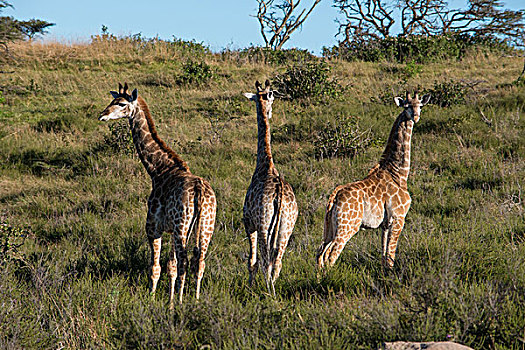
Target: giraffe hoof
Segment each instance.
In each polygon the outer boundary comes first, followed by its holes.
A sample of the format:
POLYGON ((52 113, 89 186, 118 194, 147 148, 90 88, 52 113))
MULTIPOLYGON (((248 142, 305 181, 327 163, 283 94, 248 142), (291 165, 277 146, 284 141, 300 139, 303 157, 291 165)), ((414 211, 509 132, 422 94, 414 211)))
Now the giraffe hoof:
POLYGON ((384 258, 382 261, 382 265, 384 270, 388 271, 392 271, 394 267, 394 261, 392 259, 388 258, 384 258))

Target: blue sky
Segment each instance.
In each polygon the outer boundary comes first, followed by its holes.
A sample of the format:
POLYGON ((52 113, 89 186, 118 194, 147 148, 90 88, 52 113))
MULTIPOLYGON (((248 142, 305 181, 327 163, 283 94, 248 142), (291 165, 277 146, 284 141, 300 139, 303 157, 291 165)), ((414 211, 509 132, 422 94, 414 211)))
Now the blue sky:
MULTIPOLYGON (((228 47, 235 49, 255 45, 263 45, 258 22, 253 16, 256 12, 256 0, 250 0, 185 0, 153 0, 149 1, 139 0, 112 1, 102 0, 76 1, 54 0, 10 0, 15 8, 5 10, 2 15, 11 15, 18 19, 40 18, 57 24, 49 30, 48 39, 70 42, 87 41, 91 35, 100 33, 102 25, 106 25, 112 34, 125 35, 140 33, 147 37, 159 36, 164 39, 170 39, 174 36, 181 39, 202 42, 215 51, 228 47)), ((322 0, 304 24, 303 28, 294 33, 285 48, 298 47, 319 54, 323 46, 331 46, 337 42, 335 35, 338 29, 335 20, 338 15, 337 10, 332 7, 332 0, 322 0)), ((523 0, 508 0, 503 2, 507 8, 515 9, 524 8, 523 0)), ((309 5, 313 0, 302 0, 309 5)))

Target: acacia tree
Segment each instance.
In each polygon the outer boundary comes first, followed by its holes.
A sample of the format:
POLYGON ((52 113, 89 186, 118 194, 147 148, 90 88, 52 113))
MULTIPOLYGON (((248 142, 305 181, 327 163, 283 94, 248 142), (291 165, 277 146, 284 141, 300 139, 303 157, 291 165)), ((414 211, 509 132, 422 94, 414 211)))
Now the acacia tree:
MULTIPOLYGON (((33 19, 26 21, 17 20, 10 16, 0 16, 0 46, 2 46, 6 52, 8 49, 8 44, 14 41, 26 38, 32 40, 36 35, 47 33, 47 28, 54 25, 54 23, 50 23, 46 21, 38 19, 33 19)), ((0 14, 6 8, 13 7, 7 0, 0 0, 0 14)))
POLYGON ((404 36, 419 34, 436 35, 451 33, 481 35, 496 35, 523 44, 525 10, 516 11, 505 9, 499 0, 468 0, 465 8, 450 9, 446 0, 334 0, 334 6, 344 15, 344 19, 339 22, 339 33, 344 35, 342 42, 359 41, 371 38, 379 39, 388 37, 393 35, 394 24, 398 23, 400 28, 399 35, 404 36))
POLYGON ((310 7, 300 9, 301 0, 257 0, 258 6, 258 11, 256 16, 260 25, 260 31, 266 47, 276 50, 280 50, 294 31, 301 27, 304 22, 321 0, 314 0, 310 7))

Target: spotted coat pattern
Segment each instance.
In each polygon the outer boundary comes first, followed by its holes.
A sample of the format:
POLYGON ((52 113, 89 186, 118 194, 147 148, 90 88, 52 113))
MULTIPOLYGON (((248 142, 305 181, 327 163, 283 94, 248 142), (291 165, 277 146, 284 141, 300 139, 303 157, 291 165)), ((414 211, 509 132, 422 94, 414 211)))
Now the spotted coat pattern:
POLYGON ((249 283, 252 284, 259 263, 265 277, 268 290, 275 294, 274 284, 280 273, 282 266, 282 259, 297 219, 298 209, 293 189, 278 172, 274 165, 271 152, 269 122, 271 114, 274 97, 268 80, 263 90, 261 84, 256 82, 257 94, 245 94, 245 96, 256 102, 258 131, 257 162, 255 171, 246 194, 243 212, 243 221, 250 245, 248 266, 249 276, 249 283), (259 257, 257 250, 259 245, 259 257))
POLYGON ((146 222, 146 230, 151 252, 149 273, 150 283, 150 293, 154 295, 161 272, 160 259, 163 232, 172 233, 172 244, 167 268, 170 279, 170 305, 173 306, 175 290, 178 289, 179 302, 182 302, 186 274, 189 264, 196 276, 196 299, 200 297, 200 288, 205 266, 205 257, 214 229, 216 213, 216 198, 213 190, 207 181, 191 173, 187 164, 168 146, 159 138, 146 102, 139 96, 135 89, 130 96, 126 83, 124 87, 119 83, 119 92, 112 92, 114 99, 102 113, 99 119, 104 121, 109 119, 128 118, 135 146, 141 160, 152 181, 152 191, 148 200, 148 210, 146 222), (195 237, 192 260, 188 262, 188 242, 193 232, 195 237))
POLYGON ((396 97, 395 102, 404 109, 394 123, 384 152, 379 163, 370 170, 368 176, 363 180, 336 187, 329 198, 325 217, 323 242, 318 251, 317 258, 317 264, 319 268, 333 265, 352 236, 361 228, 375 228, 382 226, 383 231, 382 240, 382 262, 384 267, 393 268, 398 239, 403 228, 406 216, 411 205, 411 198, 407 188, 407 183, 410 167, 411 140, 413 125, 419 120, 421 107, 429 101, 431 95, 424 95, 420 101, 417 92, 412 99, 408 93, 406 99, 396 97))

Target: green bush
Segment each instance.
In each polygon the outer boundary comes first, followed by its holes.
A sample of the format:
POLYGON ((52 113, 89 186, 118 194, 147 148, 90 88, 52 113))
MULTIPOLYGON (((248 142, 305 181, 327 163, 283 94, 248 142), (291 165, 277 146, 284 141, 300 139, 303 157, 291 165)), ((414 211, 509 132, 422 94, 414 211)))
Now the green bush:
POLYGON ((27 235, 27 231, 20 228, 11 226, 6 222, 0 222, 0 266, 6 263, 20 258, 20 254, 19 248, 24 244, 24 240, 27 235))
POLYGON ((330 59, 337 58, 349 61, 354 61, 358 60, 371 62, 386 61, 404 63, 413 62, 417 63, 434 62, 443 59, 461 59, 469 50, 478 49, 494 52, 498 52, 507 53, 513 50, 505 41, 491 36, 475 36, 464 34, 448 34, 432 36, 418 35, 391 37, 365 41, 355 41, 347 43, 341 43, 337 46, 330 48, 323 48, 323 56, 330 59))
POLYGON ((304 50, 295 48, 289 49, 277 50, 261 47, 249 47, 239 51, 225 50, 221 53, 223 59, 235 58, 239 61, 247 61, 251 63, 277 64, 302 63, 317 61, 319 57, 317 57, 304 48, 304 50))
POLYGON ((108 124, 110 134, 104 137, 104 145, 111 150, 116 153, 120 153, 125 154, 129 156, 135 156, 135 149, 132 136, 128 125, 127 121, 125 122, 116 122, 108 124))
POLYGON ((357 117, 352 117, 338 116, 333 123, 330 122, 325 128, 319 131, 314 142, 315 154, 317 159, 340 157, 348 157, 353 158, 361 151, 372 145, 378 144, 380 140, 374 137, 370 129, 364 130, 360 130, 357 117))
POLYGON ((430 93, 432 97, 430 102, 441 107, 448 107, 453 105, 464 104, 467 91, 466 89, 467 87, 465 83, 450 80, 450 81, 441 83, 435 82, 433 87, 430 89, 425 91, 425 93, 430 93))
POLYGON ((205 62, 200 62, 198 63, 190 60, 183 65, 182 69, 183 73, 179 78, 179 84, 193 84, 200 85, 204 84, 208 82, 213 78, 215 74, 213 68, 205 62))
POLYGON ((324 97, 337 97, 343 92, 343 88, 335 79, 329 78, 330 66, 323 61, 318 63, 308 63, 294 66, 288 69, 285 73, 276 75, 273 79, 274 86, 278 91, 278 95, 283 98, 291 100, 302 99, 316 99, 324 97))
MULTIPOLYGON (((440 83, 436 81, 431 88, 423 88, 419 86, 415 89, 420 91, 420 96, 429 93, 431 94, 431 99, 429 103, 442 107, 464 104, 466 100, 469 84, 461 81, 455 81, 451 80, 440 83)), ((371 102, 381 103, 385 105, 391 105, 395 96, 404 96, 404 92, 406 89, 406 80, 400 80, 399 82, 386 87, 376 96, 371 97, 371 102)))

